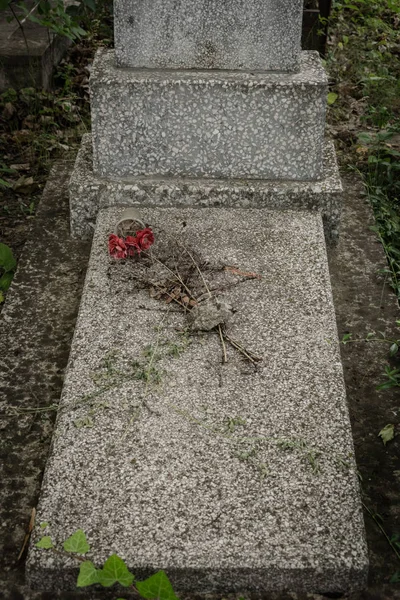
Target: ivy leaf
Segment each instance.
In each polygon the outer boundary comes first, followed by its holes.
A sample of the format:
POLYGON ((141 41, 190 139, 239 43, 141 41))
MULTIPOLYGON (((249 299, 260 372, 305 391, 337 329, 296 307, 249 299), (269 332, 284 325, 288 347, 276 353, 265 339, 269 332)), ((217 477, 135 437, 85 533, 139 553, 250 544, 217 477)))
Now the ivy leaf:
POLYGON ((171 584, 164 570, 160 570, 155 574, 144 581, 136 582, 137 589, 142 597, 149 600, 179 600, 175 594, 171 584))
POLYGON ((6 272, 14 270, 16 266, 16 260, 14 259, 12 251, 10 247, 0 242, 0 267, 6 272))
POLYGON ((50 536, 43 536, 40 541, 36 543, 36 547, 46 549, 50 549, 54 547, 50 536))
POLYGON ((394 436, 394 425, 392 424, 388 424, 380 431, 378 435, 382 440, 385 446, 386 446, 387 442, 393 440, 394 436))
POLYGON ((389 582, 390 583, 400 583, 400 571, 396 571, 392 576, 389 582))
POLYGON ((333 92, 329 92, 331 93, 328 93, 327 100, 328 105, 333 105, 336 101, 339 95, 333 92))
POLYGON ((102 569, 98 571, 98 582, 104 587, 110 587, 115 583, 119 583, 124 587, 128 587, 132 585, 134 577, 129 571, 124 561, 114 553, 113 555, 108 558, 102 569))
MULTIPOLYGON (((8 182, 1 178, 0 179, 0 186, 7 188, 11 188, 12 187, 8 182)), ((2 0, 0 0, 0 10, 3 10, 2 5, 2 0)))
POLYGON ((8 290, 11 284, 13 277, 13 272, 8 271, 10 272, 5 272, 0 278, 0 290, 4 291, 8 290))
POLYGON ((78 577, 77 582, 77 587, 84 587, 89 586, 93 584, 98 583, 98 572, 94 564, 90 561, 86 561, 81 563, 78 577))
POLYGON ((63 547, 66 552, 70 552, 82 554, 86 554, 90 550, 90 546, 87 542, 85 534, 83 530, 79 529, 73 534, 64 542, 63 547))

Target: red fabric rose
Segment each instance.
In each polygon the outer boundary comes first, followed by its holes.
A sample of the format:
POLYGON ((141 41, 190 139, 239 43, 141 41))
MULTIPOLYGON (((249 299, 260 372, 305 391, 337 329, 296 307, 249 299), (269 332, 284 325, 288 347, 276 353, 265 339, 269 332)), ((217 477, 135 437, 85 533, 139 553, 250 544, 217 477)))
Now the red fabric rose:
POLYGON ((144 251, 148 249, 154 242, 154 235, 151 228, 149 227, 148 227, 144 229, 137 232, 136 235, 137 242, 140 249, 138 250, 139 252, 143 250, 144 251))
POLYGON ((114 234, 110 234, 108 242, 108 247, 110 256, 117 259, 122 259, 126 258, 128 254, 126 245, 123 239, 114 234))
POLYGON ((127 248, 128 256, 132 257, 135 253, 136 252, 140 253, 141 251, 137 238, 132 236, 127 236, 125 239, 125 244, 127 248))

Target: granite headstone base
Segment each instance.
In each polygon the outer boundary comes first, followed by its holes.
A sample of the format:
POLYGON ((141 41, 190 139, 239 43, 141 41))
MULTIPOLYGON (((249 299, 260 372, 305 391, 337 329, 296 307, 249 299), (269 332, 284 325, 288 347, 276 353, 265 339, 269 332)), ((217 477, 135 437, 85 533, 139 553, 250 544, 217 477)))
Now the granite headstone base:
POLYGON ((312 182, 242 180, 238 179, 224 180, 220 179, 139 177, 131 178, 105 178, 94 175, 92 164, 92 144, 90 135, 84 135, 70 182, 71 234, 76 237, 89 240, 93 235, 94 225, 99 209, 114 205, 173 207, 177 206, 238 208, 305 209, 319 211, 322 215, 326 237, 329 242, 336 243, 339 234, 342 199, 342 188, 333 142, 326 142, 324 154, 323 179, 312 182))
POLYGON ((300 73, 252 73, 232 71, 129 69, 118 68, 115 63, 115 52, 111 50, 99 50, 93 63, 90 78, 94 173, 103 176, 167 176, 222 177, 261 179, 306 180, 318 179, 321 175, 326 111, 327 79, 318 52, 302 52, 300 73))

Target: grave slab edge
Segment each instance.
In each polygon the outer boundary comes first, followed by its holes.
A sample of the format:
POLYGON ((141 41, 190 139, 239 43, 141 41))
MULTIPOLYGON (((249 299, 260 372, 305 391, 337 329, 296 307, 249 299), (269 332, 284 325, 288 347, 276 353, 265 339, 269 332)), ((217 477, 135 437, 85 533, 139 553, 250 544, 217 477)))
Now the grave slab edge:
MULTIPOLYGON (((321 591, 335 591, 339 588, 349 590, 361 589, 365 585, 368 564, 357 478, 352 476, 352 497, 355 502, 355 512, 352 517, 358 522, 357 529, 361 537, 357 542, 359 551, 356 562, 358 566, 343 573, 338 581, 336 570, 324 569, 323 573, 316 573, 314 569, 300 568, 296 575, 296 567, 292 568, 292 574, 297 582, 302 581, 304 585, 301 589, 316 591, 317 587, 321 591)), ((94 310, 90 307, 102 289, 96 289, 94 273, 98 268, 99 251, 104 254, 104 235, 111 227, 121 209, 114 207, 100 213, 99 220, 100 227, 95 238, 86 281, 84 294, 72 349, 79 350, 79 332, 88 311, 94 310)), ((327 311, 331 316, 328 335, 336 337, 336 342, 332 351, 336 358, 340 363, 340 356, 337 345, 337 335, 329 279, 329 275, 324 247, 321 217, 314 213, 305 213, 289 211, 285 213, 271 213, 271 219, 293 219, 300 222, 307 220, 311 245, 315 242, 322 254, 320 266, 322 279, 326 288, 327 311)), ((72 562, 57 557, 49 559, 49 555, 31 547, 28 568, 32 583, 53 582, 57 588, 70 586, 76 574, 72 569, 72 562)), ((242 590, 252 584, 258 589, 264 589, 261 582, 264 576, 263 571, 253 570, 249 571, 245 567, 234 571, 238 586, 234 589, 242 590)), ((187 589, 187 578, 201 586, 210 580, 208 575, 190 569, 184 573, 178 571, 171 565, 167 565, 177 585, 187 589)), ((49 479, 49 467, 44 478, 44 490, 38 513, 38 521, 48 519, 47 509, 52 505, 44 495, 52 492, 53 484, 49 479), (48 508, 43 510, 43 503, 48 508)), ((353 450, 347 407, 342 417, 346 422, 347 432, 342 440, 353 450)), ((72 350, 66 381, 66 387, 73 385, 74 376, 70 374, 77 356, 72 350)), ((271 570, 272 580, 276 583, 287 577, 284 564, 275 577, 273 566, 271 570)), ((198 211, 183 210, 175 212, 181 217, 190 218, 190 214, 197 219, 198 211)), ((148 213, 150 220, 156 215, 168 214, 168 210, 149 209, 148 213)), ((237 211, 246 219, 251 213, 266 216, 268 211, 237 211)), ((231 572, 221 569, 219 574, 227 578, 231 572)), ((342 380, 341 366, 337 376, 342 380)), ((354 469, 354 459, 350 458, 350 462, 354 469)), ((221 211, 214 212, 220 219, 221 211)), ((344 393, 343 381, 341 381, 342 391, 340 395, 344 393)), ((55 435, 55 444, 60 445, 55 435)), ((56 423, 59 428, 60 415, 56 423)), ((103 274, 101 281, 105 282, 103 274)), ((342 500, 346 504, 344 496, 342 500)))

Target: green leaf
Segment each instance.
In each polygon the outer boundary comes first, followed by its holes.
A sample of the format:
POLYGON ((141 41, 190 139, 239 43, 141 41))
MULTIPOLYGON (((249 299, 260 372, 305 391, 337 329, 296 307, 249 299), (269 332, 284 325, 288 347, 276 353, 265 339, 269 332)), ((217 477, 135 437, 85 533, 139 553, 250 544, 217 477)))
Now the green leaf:
POLYGON ((336 101, 339 95, 333 92, 329 92, 331 93, 328 93, 327 100, 328 105, 333 105, 336 101))
POLYGON ((0 290, 0 304, 4 302, 5 298, 2 292, 0 290))
POLYGON ((49 526, 49 523, 47 522, 41 522, 40 524, 40 528, 43 529, 44 529, 49 526))
POLYGON ((75 553, 84 554, 90 550, 90 546, 87 542, 85 534, 83 530, 79 529, 73 534, 64 542, 63 547, 66 552, 71 552, 75 553))
POLYGON ((348 342, 352 340, 352 333, 346 333, 343 335, 342 342, 344 345, 348 342))
MULTIPOLYGON (((390 352, 390 356, 395 356, 397 353, 399 349, 399 347, 397 343, 393 343, 390 347, 389 354, 390 352)), ((1 278, 0 280, 0 288, 1 286, 1 278)))
POLYGON ((140 582, 136 582, 137 589, 143 598, 150 600, 179 600, 175 594, 171 584, 164 570, 157 571, 157 573, 145 580, 140 582))
POLYGON ((7 188, 11 188, 12 186, 12 185, 8 183, 8 182, 1 178, 0 179, 0 186, 2 186, 7 188))
POLYGON ((94 12, 96 11, 96 2, 93 0, 83 0, 83 4, 89 8, 94 12))
POLYGON ((0 268, 4 269, 6 272, 14 270, 16 265, 16 262, 13 256, 12 250, 6 245, 0 242, 0 268))
POLYGON ((77 582, 77 587, 84 587, 92 585, 98 582, 98 572, 94 564, 90 561, 86 561, 81 563, 78 577, 77 582))
POLYGON ((390 583, 400 583, 400 571, 396 571, 391 578, 389 582, 390 583))
POLYGON ((54 547, 50 536, 43 536, 40 541, 36 543, 36 547, 46 549, 50 549, 54 547))
POLYGON ((393 440, 394 436, 394 425, 392 424, 388 424, 379 432, 380 433, 377 435, 381 437, 384 444, 386 447, 387 442, 393 440))
POLYGON ((124 561, 114 553, 113 555, 108 558, 103 567, 103 569, 98 571, 98 582, 104 587, 110 587, 115 583, 119 583, 124 587, 128 587, 132 585, 134 577, 129 571, 124 561))
POLYGON ((5 272, 0 278, 0 290, 7 291, 9 288, 13 279, 13 273, 11 272, 5 272))

